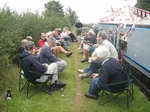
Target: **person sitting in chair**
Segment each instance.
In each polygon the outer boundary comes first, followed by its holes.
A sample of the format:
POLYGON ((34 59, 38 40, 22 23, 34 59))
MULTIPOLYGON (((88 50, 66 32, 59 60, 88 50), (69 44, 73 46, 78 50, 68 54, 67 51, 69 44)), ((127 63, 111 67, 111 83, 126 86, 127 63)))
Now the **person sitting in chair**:
POLYGON ((21 42, 21 46, 18 51, 19 55, 20 54, 25 51, 25 49, 24 51, 25 45, 28 40, 27 39, 23 39, 21 42))
MULTIPOLYGON (((110 56, 110 53, 107 48, 103 46, 99 46, 99 48, 96 48, 94 52, 97 58, 101 63, 102 61, 101 67, 100 74, 94 74, 92 75, 96 78, 93 78, 92 82, 89 88, 89 94, 85 94, 85 97, 95 99, 99 98, 98 97, 98 95, 101 90, 99 86, 99 85, 104 84, 110 83, 114 83, 118 82, 123 81, 126 79, 124 70, 120 63, 114 58, 110 56), (98 78, 95 77, 99 76, 98 77, 98 78)), ((109 91, 119 91, 125 88, 125 85, 123 84, 119 84, 121 85, 109 86, 110 87, 106 86, 102 88, 105 89, 109 91)))
POLYGON ((23 52, 19 55, 22 61, 23 60, 29 60, 30 64, 30 68, 29 69, 33 71, 47 74, 47 75, 41 76, 34 74, 32 74, 34 75, 30 77, 34 79, 38 82, 43 82, 48 79, 48 74, 54 74, 52 78, 50 87, 50 91, 57 90, 66 86, 66 84, 59 81, 58 78, 58 67, 56 63, 52 63, 49 65, 45 63, 41 64, 32 53, 33 51, 34 46, 34 42, 30 41, 27 41, 25 45, 25 52, 23 52))
POLYGON ((41 63, 47 63, 48 65, 52 63, 56 63, 58 66, 58 74, 59 74, 66 68, 67 64, 64 60, 61 60, 55 57, 51 49, 54 45, 56 40, 53 36, 50 36, 42 47, 40 53, 40 59, 41 63))

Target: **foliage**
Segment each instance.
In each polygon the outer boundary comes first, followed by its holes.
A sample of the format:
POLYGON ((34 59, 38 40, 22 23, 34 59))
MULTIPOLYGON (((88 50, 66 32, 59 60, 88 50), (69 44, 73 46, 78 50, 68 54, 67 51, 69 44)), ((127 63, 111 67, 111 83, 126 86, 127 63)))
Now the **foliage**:
POLYGON ((0 56, 1 54, 0 61, 1 62, 0 65, 1 66, 0 73, 1 73, 3 69, 7 69, 8 68, 10 63, 12 63, 12 60, 16 58, 17 49, 20 43, 20 39, 18 38, 20 38, 22 33, 22 29, 20 29, 20 24, 15 24, 17 23, 19 18, 20 18, 15 12, 11 12, 9 8, 7 7, 5 7, 1 10, 0 15, 0 32, 1 30, 0 35, 0 56))
POLYGON ((59 17, 60 19, 65 17, 67 20, 68 21, 72 24, 70 25, 73 26, 77 20, 78 18, 78 17, 75 11, 73 11, 69 6, 66 10, 65 12, 63 9, 63 5, 61 5, 59 1, 52 0, 52 1, 47 2, 45 5, 45 11, 43 11, 44 18, 45 17, 59 17))
MULTIPOLYGON (((29 12, 28 11, 20 14, 11 11, 9 7, 5 6, 4 8, 0 9, 0 63, 1 68, 0 71, 0 79, 2 80, 6 80, 5 77, 5 71, 10 69, 11 68, 11 64, 19 64, 18 50, 21 45, 21 40, 25 38, 27 37, 25 36, 32 36, 35 43, 37 46, 37 42, 40 37, 40 34, 43 32, 53 31, 56 27, 62 28, 66 26, 71 28, 71 24, 67 17, 59 17, 55 15, 50 17, 44 17, 40 15, 37 12, 36 14, 29 12)), ((6 82, 4 81, 2 85, 5 85, 6 82)))
POLYGON ((54 16, 55 14, 55 16, 64 17, 63 5, 61 5, 59 1, 52 0, 52 1, 47 2, 45 5, 45 10, 46 8, 45 12, 43 12, 44 15, 48 17, 54 16))
POLYGON ((74 11, 69 7, 66 9, 65 16, 67 16, 69 20, 70 21, 72 26, 73 26, 78 18, 78 17, 75 11, 74 11))
POLYGON ((136 3, 135 7, 145 10, 150 11, 150 1, 148 0, 137 0, 137 5, 136 3))

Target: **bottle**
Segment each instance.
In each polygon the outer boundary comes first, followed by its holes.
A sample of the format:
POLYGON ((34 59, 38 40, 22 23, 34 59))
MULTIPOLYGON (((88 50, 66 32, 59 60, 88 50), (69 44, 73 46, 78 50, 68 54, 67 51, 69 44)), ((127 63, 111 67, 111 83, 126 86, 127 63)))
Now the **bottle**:
POLYGON ((7 100, 11 100, 11 94, 9 88, 7 91, 7 100))
POLYGON ((61 95, 62 96, 64 96, 64 92, 63 88, 60 89, 61 95))

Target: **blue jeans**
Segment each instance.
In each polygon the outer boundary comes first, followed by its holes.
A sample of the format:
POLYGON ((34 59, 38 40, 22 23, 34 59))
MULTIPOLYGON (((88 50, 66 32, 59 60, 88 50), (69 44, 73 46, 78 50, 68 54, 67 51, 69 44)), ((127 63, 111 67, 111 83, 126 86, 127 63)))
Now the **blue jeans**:
MULTIPOLYGON (((98 79, 100 78, 95 78, 93 79, 88 91, 89 93, 94 95, 97 96, 98 96, 98 95, 101 90, 98 86, 98 79)), ((107 87, 101 87, 104 89, 110 91, 110 89, 107 85, 107 87)))
POLYGON ((68 50, 67 42, 65 41, 63 41, 63 48, 66 50, 68 50))
POLYGON ((101 68, 101 64, 103 64, 99 61, 95 61, 91 62, 89 67, 85 68, 84 71, 86 74, 91 75, 94 73, 100 73, 97 71, 101 68))
POLYGON ((71 37, 69 36, 65 37, 64 36, 64 40, 68 42, 69 41, 71 41, 71 37))
POLYGON ((84 69, 84 72, 88 74, 90 73, 91 69, 92 68, 88 67, 84 69))
POLYGON ((90 51, 91 53, 94 52, 95 48, 96 47, 94 47, 90 45, 91 46, 88 46, 89 53, 90 51))

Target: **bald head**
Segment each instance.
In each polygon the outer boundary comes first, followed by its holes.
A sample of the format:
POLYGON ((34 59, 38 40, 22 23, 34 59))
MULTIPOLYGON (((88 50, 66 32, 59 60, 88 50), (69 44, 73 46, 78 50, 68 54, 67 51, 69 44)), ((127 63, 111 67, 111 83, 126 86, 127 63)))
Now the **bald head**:
POLYGON ((26 39, 24 39, 20 42, 22 43, 22 46, 23 48, 28 40, 26 39))

